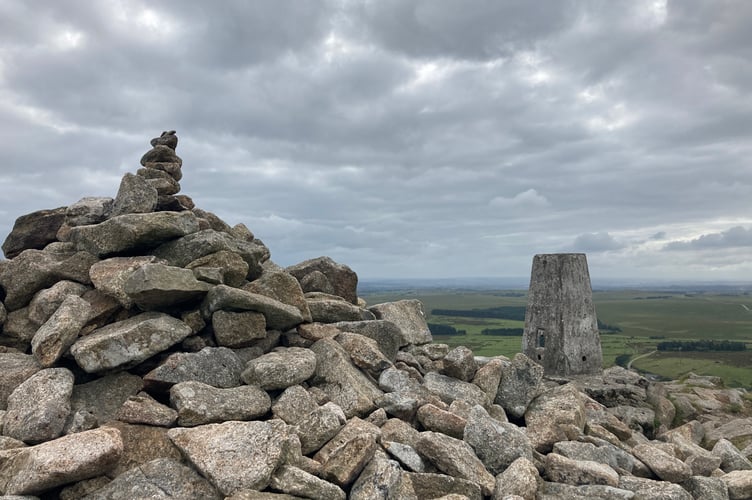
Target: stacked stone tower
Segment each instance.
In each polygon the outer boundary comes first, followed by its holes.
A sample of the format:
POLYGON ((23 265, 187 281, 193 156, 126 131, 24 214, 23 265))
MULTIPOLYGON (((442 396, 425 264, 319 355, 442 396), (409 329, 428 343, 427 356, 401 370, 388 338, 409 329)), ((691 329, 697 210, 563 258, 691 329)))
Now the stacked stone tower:
POLYGON ((522 348, 524 353, 544 367, 544 373, 548 375, 571 375, 600 373, 602 369, 602 354, 596 314, 592 298, 592 292, 587 262, 585 254, 539 254, 534 257, 531 275, 522 348))

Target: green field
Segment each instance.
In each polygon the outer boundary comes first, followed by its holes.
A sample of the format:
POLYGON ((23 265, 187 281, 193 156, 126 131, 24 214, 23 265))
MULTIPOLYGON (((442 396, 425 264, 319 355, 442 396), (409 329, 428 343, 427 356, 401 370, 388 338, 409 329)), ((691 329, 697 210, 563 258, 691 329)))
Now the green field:
MULTIPOLYGON (((605 366, 612 366, 618 358, 635 357, 655 350, 657 343, 668 340, 689 341, 707 339, 746 342, 748 350, 740 352, 658 352, 634 361, 634 368, 672 379, 680 378, 691 371, 699 374, 721 376, 729 386, 752 387, 752 295, 745 293, 693 292, 621 290, 617 291, 594 291, 593 297, 599 321, 617 326, 623 331, 616 333, 602 333, 601 338, 605 366)), ((481 335, 481 330, 488 328, 523 328, 525 322, 502 319, 431 315, 433 309, 473 310, 504 306, 525 306, 527 299, 524 291, 484 291, 441 289, 405 290, 361 294, 369 304, 408 299, 421 299, 429 323, 445 324, 466 331, 466 335, 448 336, 434 336, 434 340, 454 346, 465 345, 479 355, 491 356, 500 354, 512 356, 521 350, 521 337, 505 337, 481 335)))

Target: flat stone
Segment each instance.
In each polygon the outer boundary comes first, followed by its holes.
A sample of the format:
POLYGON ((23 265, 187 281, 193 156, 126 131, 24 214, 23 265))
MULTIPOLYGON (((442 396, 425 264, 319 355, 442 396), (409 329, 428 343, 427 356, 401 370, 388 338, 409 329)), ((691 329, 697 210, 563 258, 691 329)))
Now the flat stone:
POLYGON ((198 258, 185 265, 185 268, 194 270, 206 267, 220 269, 223 283, 232 287, 241 287, 245 282, 249 272, 249 265, 239 254, 226 250, 221 250, 198 258))
POLYGON ((247 385, 224 389, 218 388, 196 381, 186 381, 174 385, 170 390, 170 403, 178 412, 178 425, 185 427, 232 420, 238 421, 255 419, 264 415, 270 410, 271 400, 268 394, 257 386, 247 385))
POLYGON ((140 268, 148 264, 158 263, 159 261, 155 256, 135 256, 133 257, 112 257, 98 262, 91 266, 90 272, 91 280, 96 288, 107 295, 116 299, 124 308, 130 308, 134 306, 134 300, 125 292, 125 285, 131 275, 140 268))
POLYGON ((267 328, 285 331, 303 322, 303 318, 299 310, 295 307, 259 294, 250 293, 243 290, 222 285, 216 285, 208 293, 201 308, 206 318, 217 310, 238 311, 255 311, 263 314, 266 318, 267 328))
POLYGON ((99 224, 72 228, 68 239, 74 243, 79 250, 84 250, 99 257, 113 256, 120 253, 146 252, 166 242, 199 231, 198 220, 192 212, 158 212, 139 214, 129 214, 113 217, 99 224))
POLYGON ((84 496, 81 500, 131 500, 137 498, 141 500, 184 499, 221 500, 222 497, 211 484, 194 470, 173 459, 165 458, 158 458, 122 473, 106 485, 90 494, 84 496))
POLYGON ((307 299, 306 302, 311 315, 312 321, 317 322, 330 324, 345 321, 357 321, 373 319, 373 315, 369 312, 338 297, 333 300, 329 300, 321 298, 313 299, 307 299))
POLYGON ((52 367, 73 344, 76 340, 84 325, 88 322, 92 309, 89 302, 75 295, 70 295, 63 301, 55 312, 36 332, 31 340, 32 352, 42 367, 52 367))
POLYGON ((157 401, 145 392, 139 392, 137 395, 129 397, 118 410, 115 416, 120 421, 133 424, 144 424, 157 426, 170 427, 177 421, 178 416, 178 412, 171 408, 157 401))
POLYGON ((228 496, 242 489, 262 490, 269 485, 273 473, 281 465, 289 444, 285 436, 281 434, 278 426, 268 422, 254 421, 250 422, 227 422, 219 424, 209 424, 191 428, 173 428, 167 434, 203 476, 208 478, 221 494, 228 496))
POLYGON ((77 363, 87 372, 93 373, 116 369, 124 369, 135 365, 183 340, 192 333, 190 327, 181 321, 166 314, 154 312, 146 312, 125 320, 103 327, 80 339, 74 343, 70 350, 77 363))
POLYGON ((141 168, 137 170, 136 174, 146 180, 150 186, 156 190, 157 194, 157 199, 161 196, 165 196, 174 195, 180 192, 181 187, 178 181, 171 175, 165 171, 152 168, 141 168))
POLYGON ((343 346, 356 366, 375 376, 384 370, 392 366, 391 361, 383 354, 375 340, 365 336, 347 332, 343 332, 334 339, 343 346))
POLYGON ((345 492, 340 488, 301 469, 288 465, 283 465, 273 474, 270 485, 273 489, 281 491, 287 494, 318 500, 345 500, 346 496, 345 492))
POLYGON ((312 377, 316 369, 316 355, 312 350, 294 347, 286 348, 280 347, 273 351, 263 355, 248 362, 241 376, 245 383, 259 386, 263 389, 270 390, 284 389, 291 386, 300 384, 312 377))
POLYGON ((488 471, 494 475, 500 474, 515 461, 521 458, 531 461, 533 460, 533 448, 525 432, 515 425, 493 419, 482 406, 476 405, 471 410, 466 423, 463 440, 471 446, 488 471))
POLYGON ((279 301, 298 308, 305 322, 312 322, 312 316, 303 292, 298 281, 289 273, 282 271, 265 272, 257 279, 243 286, 243 289, 250 292, 265 295, 279 301))
POLYGON ((369 321, 349 321, 333 323, 331 324, 343 332, 349 332, 359 334, 374 339, 377 343, 379 348, 382 352, 391 362, 395 361, 397 354, 402 343, 402 333, 398 326, 390 321, 384 320, 371 320, 369 321))
POLYGON ((64 484, 102 475, 112 468, 118 460, 124 447, 118 431, 114 429, 102 428, 66 436, 31 447, 4 451, 0 463, 0 491, 7 495, 35 495, 64 484))
POLYGON ((450 404, 455 400, 463 400, 475 405, 485 406, 489 403, 487 395, 476 385, 433 372, 425 374, 424 381, 424 387, 439 397, 445 404, 450 404))
POLYGON ((555 453, 550 453, 546 455, 545 464, 546 475, 551 481, 573 485, 604 485, 616 487, 619 482, 619 475, 610 466, 591 461, 578 460, 574 460, 555 453))
POLYGON ((353 417, 347 421, 344 427, 319 450, 314 456, 314 460, 322 463, 326 463, 335 451, 349 441, 359 436, 369 436, 376 442, 380 440, 381 436, 381 430, 376 426, 357 417, 353 417))
POLYGON ((67 207, 65 215, 65 225, 70 227, 97 224, 107 219, 110 215, 113 207, 114 199, 109 197, 85 197, 67 207))
POLYGON ((37 211, 17 218, 11 231, 6 238, 2 245, 2 249, 7 259, 13 259, 23 251, 29 249, 42 249, 48 244, 55 241, 58 230, 65 220, 66 206, 54 209, 37 211))
MULTIPOLYGON (((632 491, 605 485, 581 485, 577 486, 564 483, 541 481, 535 499, 542 500, 578 499, 597 500, 632 500, 637 498, 669 500, 673 500, 678 497, 671 496, 676 491, 666 491, 666 489, 656 492, 648 492, 646 496, 641 497, 636 495, 632 491), (661 496, 667 493, 669 496, 661 496), (652 494, 658 496, 649 496, 652 494)), ((687 494, 680 486, 667 483, 684 494, 687 494)), ((684 500, 690 500, 690 497, 680 496, 679 499, 684 500)))
POLYGON ((377 319, 387 320, 395 324, 402 331, 403 345, 411 344, 418 345, 424 344, 432 342, 432 336, 427 324, 422 304, 419 300, 403 300, 399 301, 380 304, 370 307, 369 310, 374 313, 377 319))
POLYGON ((264 315, 258 312, 247 311, 243 312, 233 312, 218 310, 212 314, 211 320, 215 338, 219 345, 234 348, 246 347, 253 344, 255 340, 266 338, 266 321, 264 315))
POLYGON ((416 446, 416 450, 443 472, 451 476, 471 481, 479 485, 484 495, 491 495, 495 486, 495 478, 486 469, 471 447, 463 441, 436 432, 422 432, 416 446))
POLYGON ((655 446, 647 444, 640 444, 632 448, 632 454, 646 465, 662 480, 677 483, 684 481, 691 476, 691 470, 686 464, 655 446))
POLYGON ((3 435, 29 443, 37 443, 54 439, 61 435, 71 409, 70 402, 74 379, 73 374, 65 368, 49 368, 37 372, 17 387, 8 398, 8 409, 4 419, 3 435))
POLYGON ((5 410, 7 407, 8 396, 23 382, 39 371, 41 367, 35 357, 18 352, 0 352, 0 410, 5 410))
POLYGON ((56 283, 49 288, 40 291, 36 293, 29 304, 28 313, 29 319, 38 325, 44 324, 55 312, 69 295, 81 296, 91 287, 72 281, 64 280, 56 283))
POLYGON ((206 347, 195 353, 173 353, 162 364, 145 375, 144 380, 147 387, 159 390, 166 390, 174 384, 187 381, 196 381, 220 388, 238 387, 241 383, 240 375, 243 369, 243 363, 236 353, 225 347, 206 347))
POLYGON ((553 448, 553 452, 571 459, 583 461, 592 461, 608 465, 614 469, 619 469, 631 473, 635 464, 635 459, 631 454, 614 445, 602 441, 599 445, 590 442, 568 441, 562 441, 554 444, 553 448))
POLYGON ((416 414, 418 420, 426 430, 430 431, 439 432, 458 439, 462 439, 467 421, 463 418, 450 412, 437 407, 432 404, 425 404, 419 407, 416 414))
POLYGON ((134 271, 126 280, 123 290, 137 306, 143 310, 148 310, 172 307, 186 302, 199 301, 212 286, 196 279, 190 270, 156 263, 143 265, 134 271))

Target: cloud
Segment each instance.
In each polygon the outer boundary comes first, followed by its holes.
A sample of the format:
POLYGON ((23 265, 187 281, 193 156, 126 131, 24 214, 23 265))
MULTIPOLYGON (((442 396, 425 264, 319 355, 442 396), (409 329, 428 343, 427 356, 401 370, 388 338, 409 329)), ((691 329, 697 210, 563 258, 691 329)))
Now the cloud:
POLYGON ((736 226, 724 231, 705 234, 693 239, 685 241, 676 241, 666 244, 663 248, 670 251, 675 250, 681 251, 694 250, 717 249, 737 248, 752 247, 752 228, 746 228, 742 226, 736 226))
POLYGON ((616 240, 613 236, 606 232, 602 232, 598 233, 588 233, 582 234, 576 237, 572 246, 575 251, 584 252, 604 252, 621 249, 626 247, 626 245, 616 240))
POLYGON ((489 205, 495 208, 503 208, 507 209, 512 208, 525 208, 544 207, 549 205, 548 200, 534 189, 532 188, 510 197, 497 196, 490 200, 489 205))

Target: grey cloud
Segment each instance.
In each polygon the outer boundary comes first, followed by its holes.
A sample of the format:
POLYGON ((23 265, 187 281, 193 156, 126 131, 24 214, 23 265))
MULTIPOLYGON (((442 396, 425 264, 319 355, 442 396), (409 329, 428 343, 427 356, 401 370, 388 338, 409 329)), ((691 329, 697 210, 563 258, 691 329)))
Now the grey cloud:
POLYGON ((742 226, 735 226, 725 231, 713 233, 704 234, 688 241, 676 241, 669 243, 664 246, 664 250, 693 250, 716 249, 743 247, 748 247, 752 246, 752 228, 746 228, 742 226))
POLYGON ((573 244, 574 250, 581 252, 603 252, 621 249, 625 247, 625 244, 621 243, 608 233, 602 233, 590 233, 582 234, 576 237, 573 244))

